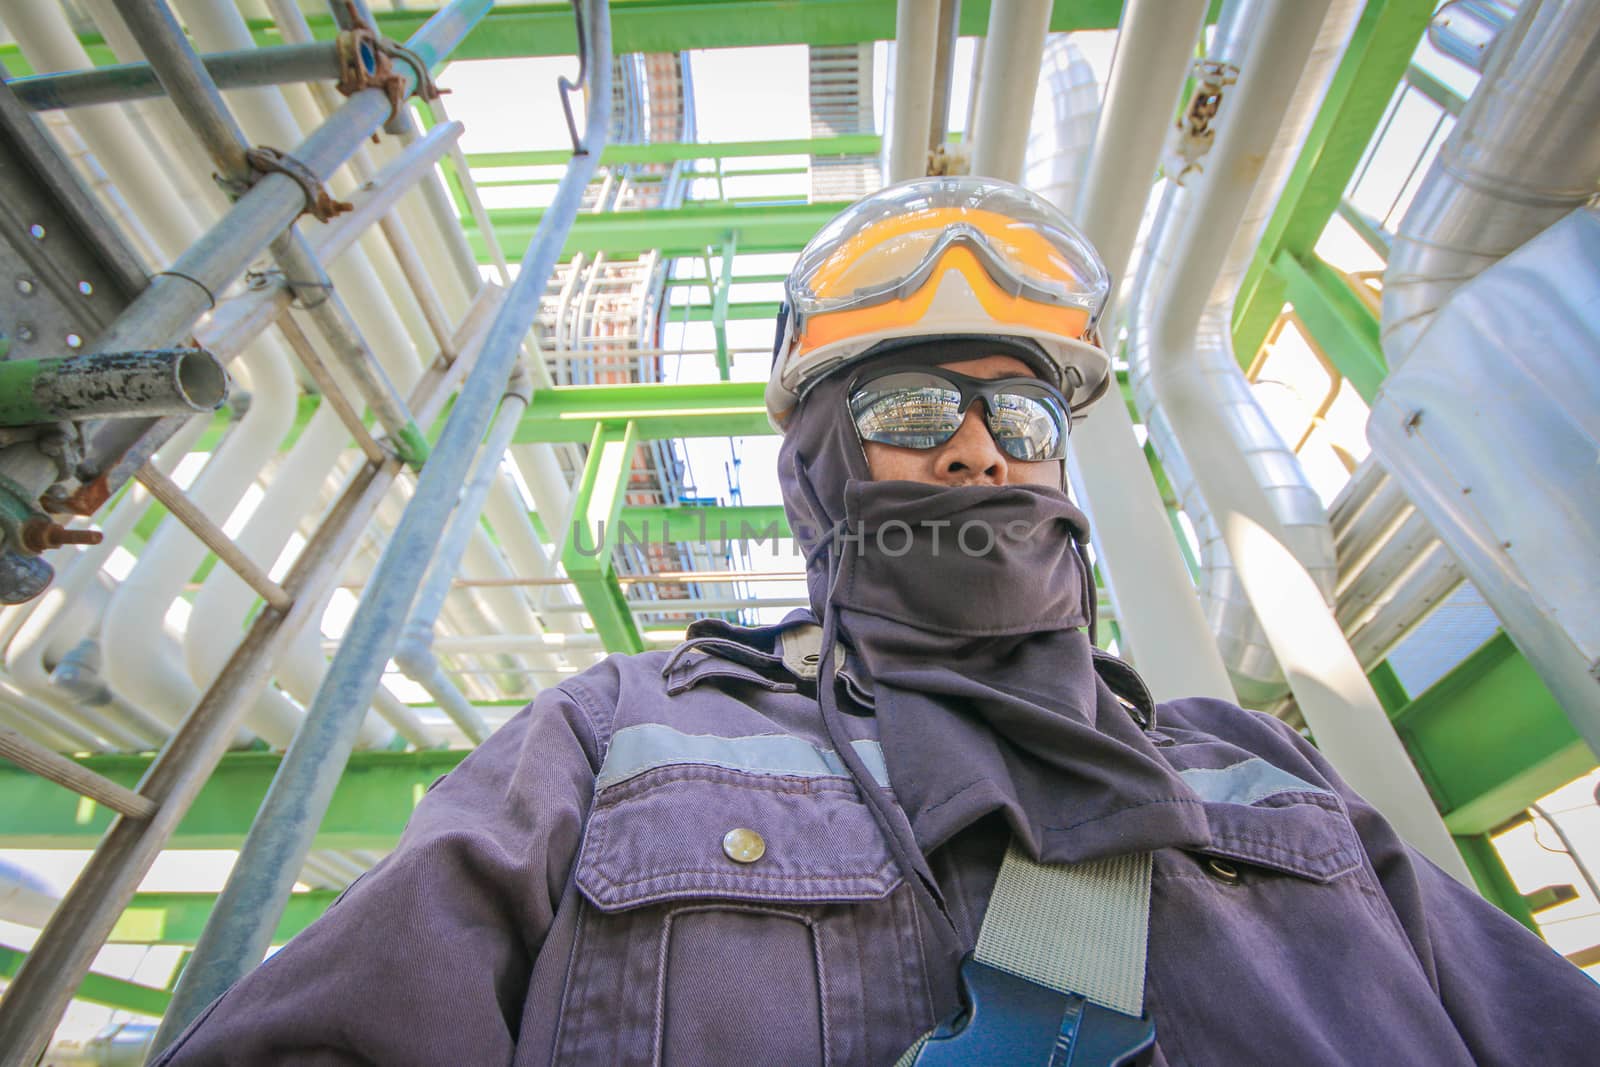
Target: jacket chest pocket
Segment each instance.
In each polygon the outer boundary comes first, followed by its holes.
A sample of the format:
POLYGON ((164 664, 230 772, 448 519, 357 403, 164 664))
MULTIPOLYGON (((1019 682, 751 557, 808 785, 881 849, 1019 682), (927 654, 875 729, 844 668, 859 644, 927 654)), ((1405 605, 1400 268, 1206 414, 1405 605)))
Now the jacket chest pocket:
POLYGON ((717 765, 670 763, 602 786, 588 824, 575 878, 585 900, 564 996, 556 1059, 571 1064, 649 1064, 892 1063, 928 1014, 914 909, 881 835, 850 779, 832 774, 760 774, 717 765))

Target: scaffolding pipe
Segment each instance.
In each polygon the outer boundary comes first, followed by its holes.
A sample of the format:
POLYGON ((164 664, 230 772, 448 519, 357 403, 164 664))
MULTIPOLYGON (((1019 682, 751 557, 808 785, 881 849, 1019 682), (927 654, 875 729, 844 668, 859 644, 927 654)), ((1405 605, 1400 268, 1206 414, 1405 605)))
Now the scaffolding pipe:
MULTIPOLYGON (((220 222, 180 255, 170 269, 154 277, 148 286, 90 348, 94 351, 134 350, 168 344, 193 328, 195 321, 215 304, 215 295, 237 280, 270 243, 307 208, 304 187, 286 175, 271 172, 261 177, 233 206, 220 222)), ((328 123, 311 134, 290 154, 323 180, 347 159, 387 118, 391 107, 386 93, 373 87, 352 95, 328 123)), ((461 40, 469 24, 489 7, 489 0, 460 0, 431 17, 406 46, 431 67, 461 40)), ((408 93, 415 89, 414 73, 403 63, 398 72, 407 80, 404 89, 408 93)))
POLYGON ((181 489, 152 464, 146 463, 136 472, 136 477, 158 501, 243 581, 250 585, 271 607, 286 612, 292 603, 287 593, 269 577, 266 570, 249 557, 183 493, 181 489))
POLYGON ((220 359, 202 349, 184 349, 113 353, 36 360, 18 359, 0 361, 0 426, 23 426, 53 421, 114 417, 136 417, 216 411, 223 404, 227 393, 227 376, 220 359))
POLYGON ((405 674, 422 685, 475 745, 486 739, 490 731, 475 708, 444 674, 431 647, 435 623, 449 593, 454 576, 473 532, 478 529, 488 491, 497 477, 503 457, 532 394, 530 376, 520 361, 513 371, 471 477, 462 492, 449 525, 439 543, 392 658, 405 674))
MULTIPOLYGON (((282 581, 295 603, 288 615, 269 610, 260 613, 222 672, 155 760, 141 784, 141 792, 160 806, 148 821, 114 821, 0 1000, 0 1067, 33 1067, 82 979, 147 872, 222 757, 242 717, 266 682, 283 647, 309 622, 321 617, 340 573, 400 470, 398 459, 359 469, 282 581)), ((411 405, 423 421, 435 419, 470 361, 463 359, 450 366, 429 368, 413 391, 411 405)), ((458 0, 447 23, 458 40, 470 26, 454 18, 463 6, 480 18, 488 6, 480 0, 458 0)))
POLYGON ((134 818, 148 818, 157 806, 149 799, 33 742, 14 731, 0 729, 0 756, 22 768, 105 805, 115 811, 134 818))
MULTIPOLYGON (((18 78, 7 83, 22 104, 37 112, 161 97, 166 92, 148 63, 129 63, 95 69, 18 78)), ((331 42, 207 54, 200 60, 221 89, 232 89, 321 80, 337 81, 341 75, 337 43, 331 42)))
POLYGON ((202 1008, 261 960, 350 753, 355 729, 394 649, 431 554, 513 366, 605 144, 610 121, 611 71, 609 12, 606 0, 585 0, 580 11, 587 28, 588 112, 583 150, 573 158, 523 260, 521 270, 486 339, 475 368, 463 386, 429 463, 419 475, 415 494, 390 539, 305 722, 283 760, 169 1008, 157 1045, 174 1039, 202 1008))
MULTIPOLYGON (((181 113, 221 171, 224 181, 236 188, 247 186, 258 175, 248 157, 248 141, 165 1, 117 0, 117 9, 181 113)), ((409 466, 420 467, 427 457, 428 445, 395 387, 361 337, 355 321, 304 238, 292 224, 269 245, 285 275, 342 366, 350 373, 373 413, 388 432, 397 453, 409 466)))

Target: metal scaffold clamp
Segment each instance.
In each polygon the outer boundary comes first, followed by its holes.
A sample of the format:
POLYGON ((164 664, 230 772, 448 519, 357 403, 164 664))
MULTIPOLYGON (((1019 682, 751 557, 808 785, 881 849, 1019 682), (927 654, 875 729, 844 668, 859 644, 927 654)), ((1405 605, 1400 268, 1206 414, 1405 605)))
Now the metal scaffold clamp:
POLYGON ((446 91, 438 87, 427 64, 412 50, 379 34, 369 25, 362 23, 352 4, 350 11, 352 28, 341 31, 336 39, 340 76, 336 87, 341 94, 349 96, 370 88, 381 89, 390 100, 391 112, 385 128, 394 123, 407 96, 414 95, 426 101, 437 99, 446 91), (409 66, 415 74, 413 80, 396 67, 397 62, 409 66))
POLYGON ((294 157, 269 146, 252 147, 246 154, 246 159, 258 176, 270 173, 280 173, 294 180, 303 189, 307 205, 305 211, 320 221, 327 222, 338 215, 353 210, 353 203, 339 200, 330 194, 322 180, 306 165, 294 157))

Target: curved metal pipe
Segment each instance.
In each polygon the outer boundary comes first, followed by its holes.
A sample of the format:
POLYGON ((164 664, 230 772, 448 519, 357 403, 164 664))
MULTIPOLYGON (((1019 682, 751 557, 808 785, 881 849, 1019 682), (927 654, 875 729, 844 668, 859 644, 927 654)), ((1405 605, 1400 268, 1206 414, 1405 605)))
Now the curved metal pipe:
MULTIPOLYGON (((1158 699, 1203 695, 1231 701, 1236 698, 1196 596, 1183 594, 1193 583, 1175 540, 1150 534, 1167 526, 1167 515, 1126 406, 1114 400, 1097 405, 1073 430, 1068 475, 1090 515, 1095 548, 1121 628, 1123 653, 1136 663, 1158 699)), ((1147 183, 1154 173, 1206 10, 1205 0, 1128 0, 1123 9, 1118 45, 1092 152, 1076 204, 1057 202, 1082 224, 1115 279, 1124 272, 1148 196, 1128 195, 1129 182, 1147 183)))
POLYGON ((1326 595, 1291 551, 1298 540, 1317 539, 1330 590, 1334 575, 1331 540, 1324 522, 1297 535, 1293 521, 1296 486, 1283 480, 1299 471, 1289 450, 1260 452, 1252 445, 1275 437, 1251 396, 1231 352, 1229 310, 1241 276, 1360 8, 1357 3, 1339 0, 1330 16, 1327 1, 1271 0, 1253 26, 1237 89, 1224 110, 1197 194, 1181 191, 1191 202, 1172 207, 1184 225, 1173 233, 1168 219, 1129 327, 1130 375, 1137 375, 1136 394, 1155 409, 1147 422, 1154 440, 1164 420, 1174 452, 1167 471, 1191 478, 1233 566, 1239 593, 1259 618, 1264 636, 1323 751, 1347 779, 1382 812, 1412 844, 1467 885, 1471 882, 1463 861, 1327 605, 1326 595))
MULTIPOLYGON (((1220 21, 1211 60, 1245 71, 1253 79, 1276 77, 1277 116, 1253 119, 1266 131, 1251 148, 1260 162, 1235 175, 1228 169, 1240 165, 1213 152, 1196 188, 1167 187, 1136 283, 1135 306, 1129 312, 1128 354, 1130 383, 1154 447, 1199 541, 1200 600, 1239 699, 1264 707, 1287 693, 1287 682, 1241 583, 1212 503, 1199 488, 1200 467, 1248 465, 1250 480, 1242 484, 1271 517, 1271 528, 1312 576, 1326 601, 1336 580, 1333 544, 1319 496, 1312 490, 1291 448, 1278 437, 1239 369, 1231 341, 1231 306, 1282 181, 1314 116, 1346 40, 1358 5, 1343 2, 1325 20, 1310 12, 1300 32, 1317 34, 1301 68, 1279 70, 1264 65, 1285 62, 1249 34, 1253 25, 1272 12, 1268 5, 1231 4, 1220 21), (1204 234, 1211 262, 1219 264, 1208 298, 1197 308, 1207 275, 1192 262, 1173 271, 1187 238, 1191 262, 1199 248, 1186 232, 1197 225, 1195 197, 1207 197, 1207 210, 1237 221, 1237 230, 1218 227, 1204 234), (1163 397, 1174 393, 1195 399, 1211 423, 1180 436, 1163 397), (1231 193, 1232 203, 1209 207, 1215 194, 1231 193)), ((1219 122, 1225 131, 1259 89, 1242 83, 1225 98, 1219 122)), ((1218 153, 1227 145, 1218 133, 1218 153)))

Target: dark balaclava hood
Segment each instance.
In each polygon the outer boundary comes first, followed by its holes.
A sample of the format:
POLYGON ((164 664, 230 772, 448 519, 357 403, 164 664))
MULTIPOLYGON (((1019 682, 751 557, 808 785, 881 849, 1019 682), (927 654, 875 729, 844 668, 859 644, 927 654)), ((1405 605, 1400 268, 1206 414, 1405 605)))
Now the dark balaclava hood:
POLYGON ((825 630, 820 699, 829 734, 854 773, 907 872, 917 865, 872 781, 858 766, 840 724, 833 639, 839 638, 866 674, 893 796, 909 817, 917 849, 926 854, 981 817, 1001 811, 1021 845, 1038 860, 1069 863, 1164 845, 1202 845, 1209 837, 1197 799, 1159 756, 1139 723, 1096 676, 1088 627, 1093 593, 1080 546, 1088 539, 1086 518, 1061 489, 1026 486, 941 487, 906 481, 874 482, 845 406, 849 373, 819 381, 792 416, 780 453, 779 471, 786 512, 806 554, 809 599, 825 630))

